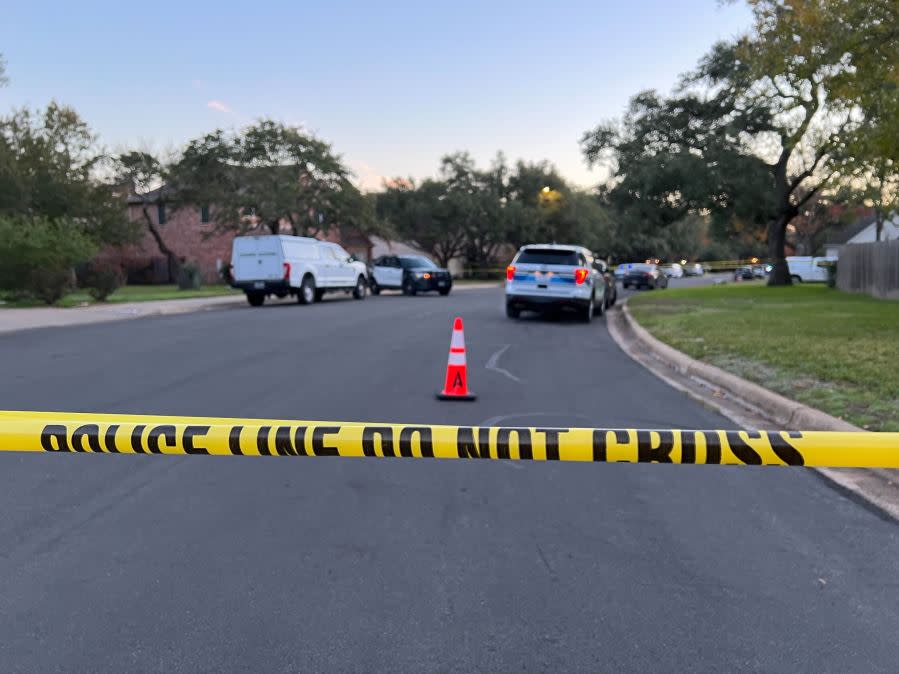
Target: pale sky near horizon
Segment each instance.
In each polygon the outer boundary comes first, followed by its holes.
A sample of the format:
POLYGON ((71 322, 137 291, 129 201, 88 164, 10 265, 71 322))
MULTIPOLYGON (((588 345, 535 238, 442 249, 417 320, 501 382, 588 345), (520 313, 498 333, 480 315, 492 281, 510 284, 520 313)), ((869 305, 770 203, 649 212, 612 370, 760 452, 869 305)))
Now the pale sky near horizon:
POLYGON ((107 147, 172 151, 186 141, 219 127, 241 127, 262 116, 302 125, 332 144, 355 172, 363 189, 378 188, 382 176, 434 176, 442 154, 467 149, 483 167, 501 150, 509 160, 550 160, 572 183, 589 187, 603 176, 587 168, 577 144, 583 131, 622 113, 630 96, 647 87, 668 91, 716 40, 728 38, 749 28, 750 14, 744 3, 721 3, 716 0, 649 0, 633 2, 502 2, 458 0, 451 2, 259 2, 243 5, 158 1, 150 5, 115 2, 53 3, 36 1, 7 3, 0 26, 0 51, 6 59, 9 86, 0 89, 0 115, 22 105, 43 106, 52 99, 75 107, 107 147))

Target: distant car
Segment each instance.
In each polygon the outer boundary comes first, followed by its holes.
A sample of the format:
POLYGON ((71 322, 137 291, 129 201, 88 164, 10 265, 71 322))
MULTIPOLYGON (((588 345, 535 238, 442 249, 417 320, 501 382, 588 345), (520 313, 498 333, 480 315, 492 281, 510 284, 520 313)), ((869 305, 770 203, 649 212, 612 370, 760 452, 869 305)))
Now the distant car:
POLYGON ((609 269, 607 263, 595 256, 593 265, 604 277, 606 282, 605 303, 606 307, 614 306, 617 301, 617 287, 613 273, 609 269))
POLYGON ((351 293, 355 299, 365 299, 367 286, 365 264, 356 260, 339 245, 311 238, 282 235, 240 236, 232 240, 231 286, 243 290, 250 305, 261 306, 270 294, 281 298, 294 294, 302 305, 320 301, 325 293, 339 291, 351 293))
POLYGON ((683 269, 686 276, 702 276, 705 274, 705 270, 700 263, 695 263, 686 265, 683 269))
POLYGON ((672 264, 662 267, 662 269, 668 278, 681 278, 685 275, 683 267, 678 263, 672 263, 672 264))
POLYGON ((754 280, 756 277, 751 266, 745 266, 734 269, 733 278, 734 281, 750 280, 754 280))
POLYGON ((544 244, 522 246, 507 268, 505 289, 507 317, 517 319, 523 310, 538 311, 561 309, 574 309, 583 321, 589 323, 595 315, 602 315, 606 307, 606 277, 594 264, 593 254, 586 248, 574 245, 544 244))
POLYGON ((408 295, 414 295, 419 292, 436 291, 441 295, 448 295, 452 288, 453 282, 452 275, 447 269, 441 268, 428 258, 422 255, 388 255, 374 259, 369 276, 369 286, 373 294, 378 295, 383 289, 397 289, 408 295))
POLYGON ((636 263, 631 265, 627 273, 623 279, 623 287, 628 288, 633 285, 636 288, 645 287, 649 289, 664 288, 668 288, 668 281, 667 277, 656 264, 636 263))
POLYGON ((615 268, 614 275, 616 280, 622 280, 627 274, 629 269, 633 267, 635 263, 621 263, 615 268))
POLYGON ((767 273, 765 265, 755 265, 752 267, 752 271, 755 278, 765 278, 767 273))

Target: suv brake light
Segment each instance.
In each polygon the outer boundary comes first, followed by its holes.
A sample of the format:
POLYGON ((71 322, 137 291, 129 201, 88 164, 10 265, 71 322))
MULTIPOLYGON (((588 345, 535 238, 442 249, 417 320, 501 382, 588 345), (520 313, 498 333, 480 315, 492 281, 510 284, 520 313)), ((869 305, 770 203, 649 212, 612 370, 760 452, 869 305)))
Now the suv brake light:
POLYGON ((284 271, 284 279, 287 280, 290 278, 291 266, 289 262, 285 262, 283 263, 284 271))
POLYGON ((584 268, 579 268, 574 271, 575 280, 576 284, 580 285, 584 283, 586 279, 588 274, 588 270, 584 268))
POLYGON ((506 271, 506 277, 508 281, 512 281, 514 278, 516 267, 512 265, 508 265, 506 271))

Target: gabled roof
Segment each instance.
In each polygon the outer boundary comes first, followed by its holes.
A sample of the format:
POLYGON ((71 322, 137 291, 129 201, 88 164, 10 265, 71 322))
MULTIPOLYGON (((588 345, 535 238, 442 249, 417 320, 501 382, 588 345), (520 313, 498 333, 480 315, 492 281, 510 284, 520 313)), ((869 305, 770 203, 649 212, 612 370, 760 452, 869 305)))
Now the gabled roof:
POLYGON ((861 218, 840 230, 835 232, 828 237, 825 245, 840 245, 845 244, 854 237, 876 222, 876 215, 869 215, 861 218))
POLYGON ((139 205, 145 203, 156 203, 161 200, 165 200, 166 197, 173 194, 173 191, 165 185, 140 195, 132 193, 129 193, 127 200, 127 204, 132 204, 139 205))

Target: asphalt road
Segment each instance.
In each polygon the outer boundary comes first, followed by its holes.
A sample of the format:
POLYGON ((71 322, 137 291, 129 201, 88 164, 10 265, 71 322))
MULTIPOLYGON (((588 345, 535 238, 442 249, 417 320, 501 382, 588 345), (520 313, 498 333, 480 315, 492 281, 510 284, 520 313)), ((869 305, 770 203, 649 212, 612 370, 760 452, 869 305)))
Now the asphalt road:
MULTIPOLYGON (((778 468, 493 462, 64 455, 0 455, 0 672, 88 671, 734 671, 895 671, 899 660, 899 527, 845 497, 808 470, 778 468)), ((458 291, 448 297, 384 295, 361 302, 337 298, 310 307, 284 304, 0 335, 0 408, 441 423, 721 428, 733 425, 664 384, 620 352, 602 323, 505 318, 499 289, 458 291), (437 402, 433 396, 443 377, 452 317, 464 316, 475 404, 437 402)))

